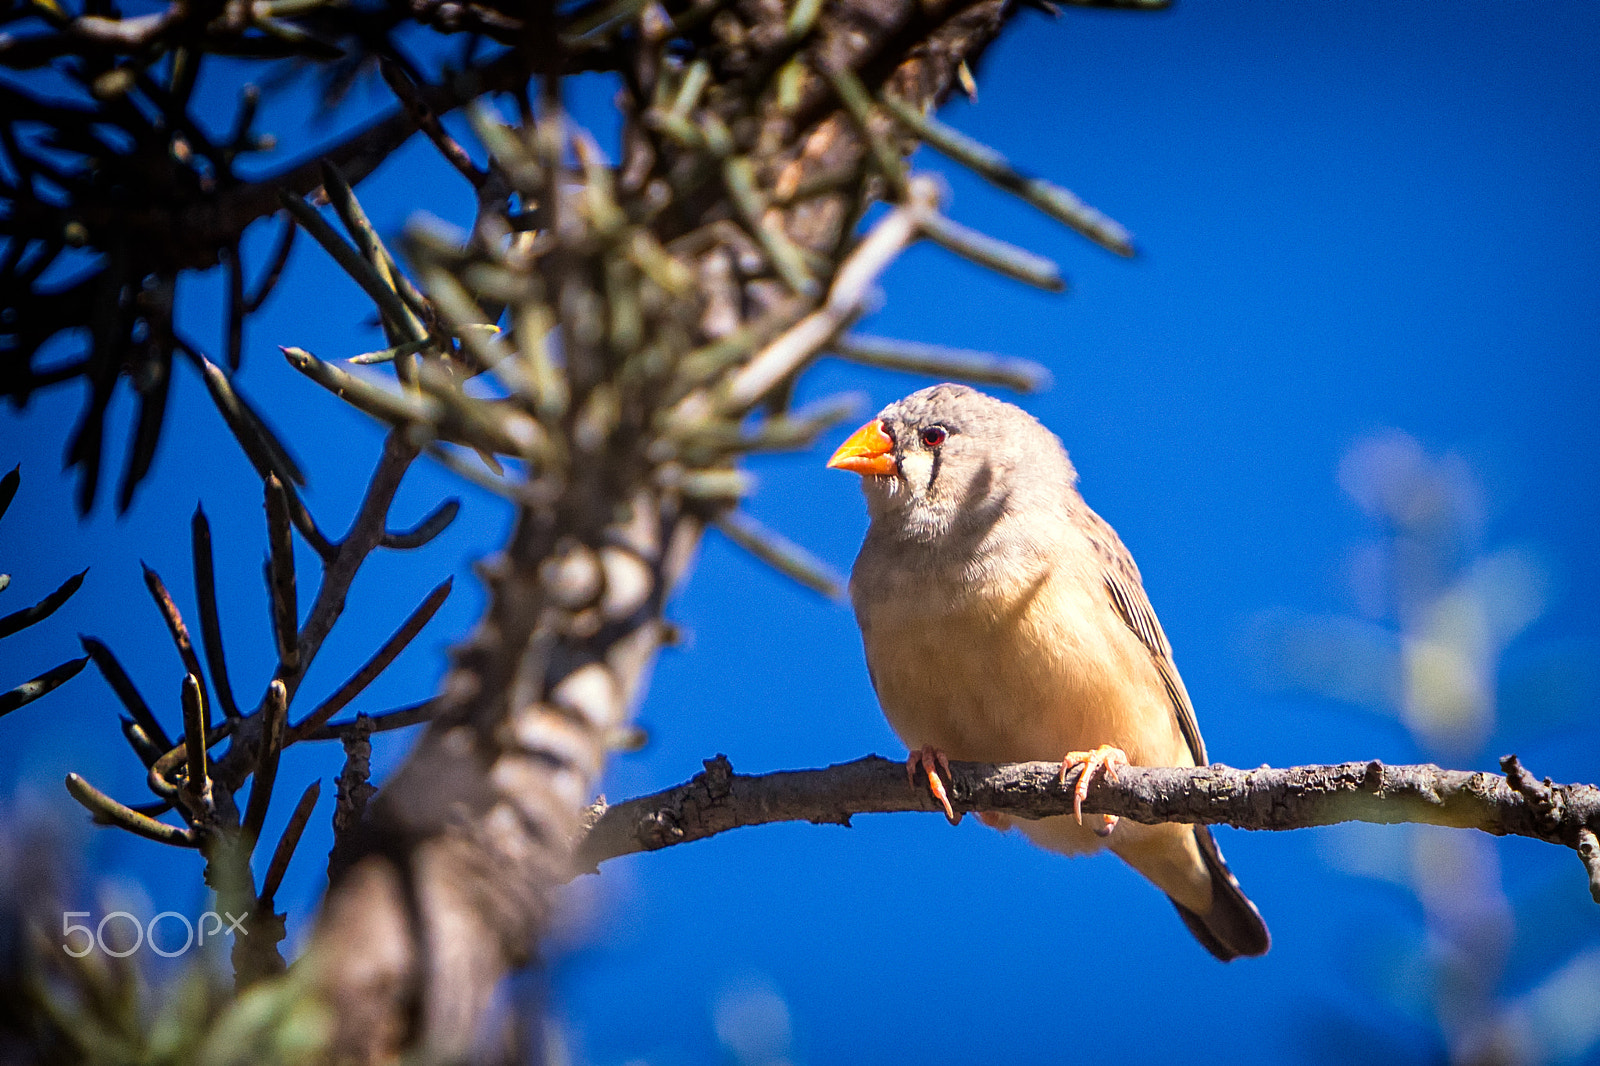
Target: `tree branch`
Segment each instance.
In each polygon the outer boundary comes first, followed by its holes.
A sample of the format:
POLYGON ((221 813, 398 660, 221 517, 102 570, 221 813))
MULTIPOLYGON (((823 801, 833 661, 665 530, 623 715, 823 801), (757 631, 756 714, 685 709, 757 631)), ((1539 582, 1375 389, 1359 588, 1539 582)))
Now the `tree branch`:
MULTIPOLYGON (((1115 781, 1096 777, 1083 803, 1084 812, 1114 815, 1142 823, 1181 822, 1230 825, 1250 830, 1288 830, 1356 821, 1386 824, 1415 822, 1530 837, 1582 850, 1600 824, 1600 788, 1587 784, 1540 785, 1534 799, 1525 784, 1532 779, 1512 755, 1501 761, 1510 775, 1442 769, 1432 764, 1393 766, 1377 761, 1247 770, 1217 764, 1198 768, 1126 767, 1115 781)), ((871 756, 821 769, 739 776, 721 754, 687 783, 601 809, 579 852, 580 867, 591 872, 608 859, 702 839, 739 827, 791 820, 848 825, 855 814, 942 810, 923 784, 908 786, 904 763, 871 756)), ((1072 814, 1073 793, 1061 785, 1059 764, 1051 762, 1000 764, 952 762, 948 787, 956 812, 995 812, 1028 819, 1072 814)))
POLYGON ((503 437, 484 444, 517 462, 504 481, 526 493, 504 550, 481 569, 489 600, 474 636, 457 649, 435 710, 404 764, 373 799, 326 896, 308 951, 308 969, 337 1021, 330 1045, 337 1060, 385 1062, 409 1052, 455 1061, 489 1038, 494 991, 508 972, 530 960, 552 917, 551 891, 569 880, 586 810, 618 728, 625 727, 664 635, 663 602, 688 569, 703 527, 733 507, 743 482, 732 455, 684 447, 712 430, 743 432, 746 409, 764 403, 769 418, 785 418, 794 379, 858 313, 883 258, 919 236, 934 208, 932 188, 905 180, 895 153, 868 153, 867 138, 837 109, 817 68, 852 69, 876 93, 891 80, 901 97, 929 107, 953 84, 955 66, 998 34, 1008 9, 1002 0, 848 0, 820 12, 797 67, 784 8, 720 9, 699 57, 721 82, 702 93, 677 84, 674 29, 647 6, 622 44, 631 68, 623 99, 625 161, 614 174, 561 113, 558 80, 549 78, 511 126, 485 108, 473 115, 495 181, 538 209, 514 221, 538 224, 538 240, 517 238, 501 192, 484 198, 470 239, 414 226, 406 244, 446 336, 503 379, 510 397, 474 407, 438 356, 421 363, 419 380, 439 410, 404 420, 439 441, 465 413, 500 426, 510 411, 542 435, 538 450, 503 437), (772 194, 777 180, 850 171, 850 182, 778 209, 772 194), (917 194, 897 201, 863 241, 856 225, 872 198, 903 186, 917 194), (782 68, 799 72, 798 96, 768 85, 782 68), (512 328, 486 340, 503 307, 512 328), (583 179, 567 163, 570 143, 583 179))

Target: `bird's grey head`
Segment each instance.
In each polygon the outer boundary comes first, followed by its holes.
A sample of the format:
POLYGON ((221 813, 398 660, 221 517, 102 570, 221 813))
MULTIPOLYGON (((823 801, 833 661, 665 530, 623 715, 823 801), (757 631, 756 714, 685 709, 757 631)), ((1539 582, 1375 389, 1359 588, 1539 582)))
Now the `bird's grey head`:
POLYGON ((1071 495, 1076 475, 1058 439, 1026 411, 963 385, 942 384, 923 389, 887 406, 841 446, 827 465, 860 473, 874 531, 927 544, 950 536, 982 538, 1007 512, 1028 507, 1039 513, 1062 506, 1071 495))

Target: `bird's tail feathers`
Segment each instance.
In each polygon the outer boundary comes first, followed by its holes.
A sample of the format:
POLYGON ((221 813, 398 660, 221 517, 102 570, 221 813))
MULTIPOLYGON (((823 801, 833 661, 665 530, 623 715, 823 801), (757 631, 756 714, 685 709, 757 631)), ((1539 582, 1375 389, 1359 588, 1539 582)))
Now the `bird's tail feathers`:
POLYGON ((1257 956, 1265 954, 1271 946, 1271 936, 1257 908, 1244 894, 1238 882, 1227 866, 1208 828, 1198 824, 1194 829, 1197 844, 1212 879, 1213 899, 1210 911, 1202 916, 1173 899, 1173 905, 1190 931, 1202 945, 1224 963, 1240 956, 1257 956))

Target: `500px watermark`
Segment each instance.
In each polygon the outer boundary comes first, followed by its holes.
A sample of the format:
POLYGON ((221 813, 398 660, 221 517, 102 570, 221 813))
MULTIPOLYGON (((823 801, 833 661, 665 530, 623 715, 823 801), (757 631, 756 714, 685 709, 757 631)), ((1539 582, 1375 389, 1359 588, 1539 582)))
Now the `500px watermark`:
POLYGON ((248 912, 236 918, 230 913, 204 912, 194 924, 186 916, 174 911, 166 911, 156 914, 143 924, 129 911, 118 910, 105 914, 94 927, 74 922, 78 918, 90 918, 91 912, 63 912, 63 949, 70 957, 81 958, 97 949, 110 956, 120 958, 133 954, 147 944, 156 954, 169 958, 180 956, 195 946, 204 944, 206 937, 231 932, 248 934, 242 923, 248 918, 248 912), (114 919, 124 920, 131 929, 132 944, 118 948, 108 945, 105 936, 108 924, 114 919), (157 926, 165 920, 169 930, 163 933, 163 940, 174 941, 176 931, 172 923, 180 923, 184 931, 184 939, 179 947, 163 946, 157 939, 157 926), (74 934, 82 934, 82 940, 74 944, 74 934), (213 923, 208 931, 207 922, 213 923))

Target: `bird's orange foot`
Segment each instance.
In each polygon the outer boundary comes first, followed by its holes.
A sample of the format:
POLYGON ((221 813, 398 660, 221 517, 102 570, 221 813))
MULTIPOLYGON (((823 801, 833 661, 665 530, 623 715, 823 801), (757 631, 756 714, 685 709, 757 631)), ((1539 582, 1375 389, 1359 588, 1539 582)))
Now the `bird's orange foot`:
MULTIPOLYGON (((1122 749, 1109 745, 1102 745, 1093 751, 1075 751, 1067 753, 1062 762, 1060 776, 1061 786, 1066 787, 1069 774, 1076 767, 1078 771, 1074 794, 1074 814, 1079 825, 1083 825, 1082 804, 1095 773, 1102 771, 1113 781, 1117 780, 1117 768, 1130 765, 1126 754, 1122 749)), ((1100 836, 1108 835, 1118 822, 1116 816, 1104 815, 1105 826, 1094 830, 1100 836)))
POLYGON ((949 759, 944 752, 929 745, 925 745, 918 751, 912 751, 908 756, 906 764, 908 780, 912 786, 916 787, 916 774, 919 767, 927 773, 929 791, 942 806, 951 825, 959 824, 960 819, 953 810, 946 787, 939 774, 941 770, 947 779, 950 775, 949 759))

